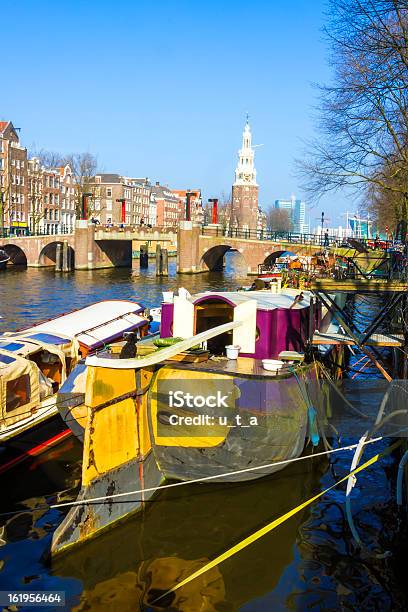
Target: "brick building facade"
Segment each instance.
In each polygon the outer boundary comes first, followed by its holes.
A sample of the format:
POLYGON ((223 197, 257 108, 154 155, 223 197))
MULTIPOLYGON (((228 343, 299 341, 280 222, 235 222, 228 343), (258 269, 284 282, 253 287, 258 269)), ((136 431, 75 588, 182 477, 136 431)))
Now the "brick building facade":
POLYGON ((172 227, 176 225, 183 216, 182 216, 179 197, 169 188, 167 186, 163 186, 157 181, 153 187, 152 185, 152 192, 155 198, 157 213, 157 225, 161 227, 172 227))
POLYGON ((28 227, 28 216, 27 163, 27 149, 21 146, 18 134, 16 129, 11 122, 0 122, 0 232, 2 228, 19 234, 26 231, 28 227))
POLYGON ((197 189, 185 190, 172 189, 174 190, 170 190, 179 198, 179 203, 180 219, 185 219, 186 204, 187 198, 187 193, 191 193, 190 200, 190 214, 191 220, 196 223, 203 224, 204 222, 204 211, 202 203, 201 190, 197 189))
POLYGON ((75 226, 76 212, 74 183, 71 170, 69 165, 54 169, 49 169, 42 166, 39 159, 35 157, 28 160, 27 165, 28 205, 28 225, 31 233, 39 232, 53 234, 72 232, 75 226))
POLYGON ((152 195, 152 188, 147 178, 135 178, 125 177, 118 174, 97 174, 91 184, 91 191, 93 195, 90 201, 90 212, 88 216, 93 218, 101 224, 111 225, 156 225, 156 204, 155 199, 152 195))

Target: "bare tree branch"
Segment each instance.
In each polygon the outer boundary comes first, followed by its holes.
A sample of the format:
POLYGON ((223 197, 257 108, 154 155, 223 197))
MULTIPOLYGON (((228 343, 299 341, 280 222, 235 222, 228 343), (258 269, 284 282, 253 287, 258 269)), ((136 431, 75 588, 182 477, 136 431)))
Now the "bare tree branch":
POLYGON ((334 72, 333 83, 319 87, 319 118, 317 126, 319 137, 307 143, 305 158, 298 163, 304 188, 310 199, 315 200, 328 192, 350 186, 365 194, 367 201, 382 201, 393 207, 392 215, 398 214, 407 219, 408 183, 408 6, 407 0, 329 0, 328 23, 325 30, 330 46, 330 62, 334 72), (374 198, 374 191, 383 196, 374 198), (391 194, 389 198, 382 197, 387 193, 391 194))

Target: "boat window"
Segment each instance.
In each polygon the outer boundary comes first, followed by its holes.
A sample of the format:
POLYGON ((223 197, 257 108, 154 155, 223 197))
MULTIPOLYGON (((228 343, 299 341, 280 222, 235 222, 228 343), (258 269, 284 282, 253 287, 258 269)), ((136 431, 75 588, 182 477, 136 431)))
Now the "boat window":
POLYGON ((24 343, 12 342, 1 342, 0 340, 0 349, 2 349, 10 351, 17 351, 24 347, 24 343))
POLYGON ((40 332, 38 333, 29 335, 27 337, 49 344, 53 344, 57 345, 62 344, 66 344, 70 342, 70 340, 66 338, 62 338, 57 336, 56 335, 47 333, 40 332))
POLYGON ((30 402, 30 395, 31 391, 29 374, 25 374, 13 380, 8 381, 6 385, 6 412, 11 411, 30 402))
POLYGON ((57 391, 62 379, 62 364, 59 356, 49 352, 48 350, 42 350, 30 356, 30 360, 35 362, 40 370, 52 383, 55 391, 57 391))
POLYGON ((0 354, 0 363, 8 364, 12 363, 17 360, 14 357, 6 355, 0 354))

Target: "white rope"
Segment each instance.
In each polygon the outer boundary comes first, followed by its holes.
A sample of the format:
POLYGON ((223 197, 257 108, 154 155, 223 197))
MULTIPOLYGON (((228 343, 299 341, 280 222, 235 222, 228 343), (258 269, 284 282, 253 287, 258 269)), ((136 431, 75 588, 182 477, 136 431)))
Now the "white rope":
MULTIPOLYGON (((278 461, 272 463, 215 475, 205 477, 201 478, 148 488, 121 493, 114 494, 101 497, 97 497, 84 500, 79 500, 50 505, 49 508, 53 509, 62 507, 82 505, 89 503, 114 499, 131 495, 142 494, 149 492, 183 486, 187 485, 200 483, 225 477, 254 471, 277 466, 284 465, 311 458, 314 458, 338 452, 356 449, 361 443, 361 439, 359 443, 347 446, 298 457, 286 460, 278 461)), ((362 445, 366 445, 380 441, 384 438, 382 436, 366 441, 362 445)))

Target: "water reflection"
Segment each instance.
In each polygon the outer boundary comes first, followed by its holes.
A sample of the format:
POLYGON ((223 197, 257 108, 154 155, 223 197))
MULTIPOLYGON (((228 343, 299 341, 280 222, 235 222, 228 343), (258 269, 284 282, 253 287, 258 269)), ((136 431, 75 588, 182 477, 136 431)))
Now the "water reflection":
POLYGON ((205 273, 196 275, 176 275, 176 263, 174 259, 169 263, 169 277, 156 277, 154 264, 150 262, 148 270, 139 269, 138 264, 132 269, 121 268, 90 271, 78 271, 74 273, 55 273, 53 269, 21 268, 11 268, 0 275, 0 331, 13 330, 76 308, 82 307, 96 301, 107 299, 126 299, 140 301, 148 307, 160 306, 162 291, 171 290, 176 291, 182 285, 192 293, 210 289, 233 289, 249 282, 245 269, 238 253, 229 253, 226 257, 226 267, 224 272, 205 273))
MULTIPOLYGON (((120 612, 164 609, 151 604, 154 599, 173 584, 248 535, 342 477, 349 471, 351 454, 344 452, 325 460, 305 461, 265 479, 230 485, 195 485, 158 493, 141 514, 49 565, 47 561, 52 534, 64 516, 59 511, 43 509, 42 505, 76 498, 80 475, 82 453, 79 444, 70 440, 45 455, 31 460, 1 478, 0 512, 17 509, 20 513, 12 517, 0 517, 0 589, 62 590, 66 592, 67 610, 120 612)), ((174 611, 230 611, 256 612, 290 610, 355 610, 392 611, 408 609, 403 583, 396 580, 394 556, 397 549, 400 527, 396 519, 394 482, 398 457, 389 456, 359 476, 353 495, 353 514, 361 536, 371 549, 390 550, 394 554, 382 562, 361 554, 351 538, 344 514, 344 487, 334 490, 254 544, 160 603, 174 611)), ((174 260, 170 266, 170 277, 157 280, 153 265, 148 271, 116 269, 62 275, 48 269, 10 270, 0 276, 0 329, 11 330, 102 299, 117 298, 139 300, 148 306, 156 306, 161 300, 161 291, 184 286, 192 293, 206 289, 234 288, 249 281, 245 269, 238 269, 239 257, 230 253, 224 273, 176 276, 174 260)), ((348 384, 343 389, 348 399, 362 410, 376 408, 378 401, 348 384)), ((365 458, 386 447, 385 442, 365 452, 365 458)), ((356 441, 344 439, 343 444, 356 441)))
POLYGON ((80 601, 75 610, 132 610, 145 609, 160 610, 169 606, 173 610, 188 611, 237 610, 244 604, 273 590, 286 566, 293 561, 294 547, 299 526, 305 519, 306 511, 301 512, 274 531, 231 559, 152 606, 153 601, 178 582, 246 536, 299 504, 319 487, 319 477, 326 466, 324 462, 313 461, 313 465, 292 467, 271 477, 247 483, 232 484, 193 485, 160 492, 143 512, 119 527, 55 561, 51 569, 55 575, 75 577, 82 581, 84 589, 80 601))

